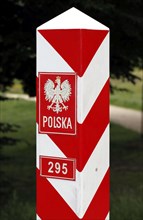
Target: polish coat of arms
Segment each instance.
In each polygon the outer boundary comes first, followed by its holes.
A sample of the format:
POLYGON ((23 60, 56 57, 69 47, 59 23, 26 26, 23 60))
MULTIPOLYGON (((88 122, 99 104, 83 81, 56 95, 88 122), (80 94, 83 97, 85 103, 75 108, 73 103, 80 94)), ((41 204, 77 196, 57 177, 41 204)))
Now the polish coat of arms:
POLYGON ((70 100, 71 92, 71 85, 68 80, 63 80, 65 81, 61 82, 61 77, 59 76, 57 76, 54 83, 52 80, 48 79, 44 85, 44 92, 46 101, 48 101, 52 103, 46 107, 49 111, 50 109, 57 113, 58 115, 58 113, 68 109, 68 106, 64 103, 70 100))

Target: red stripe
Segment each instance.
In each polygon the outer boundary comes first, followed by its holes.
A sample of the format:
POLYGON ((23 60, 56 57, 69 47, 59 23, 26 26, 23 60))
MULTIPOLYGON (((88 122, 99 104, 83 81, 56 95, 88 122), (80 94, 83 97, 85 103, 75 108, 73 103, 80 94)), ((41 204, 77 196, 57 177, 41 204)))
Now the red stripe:
POLYGON ((97 99, 90 111, 83 124, 81 124, 77 123, 77 135, 73 136, 68 135, 64 135, 63 139, 61 135, 54 135, 50 134, 49 136, 56 144, 64 154, 68 157, 76 158, 77 160, 77 170, 82 171, 86 163, 102 135, 109 122, 109 81, 108 79, 97 99))
POLYGON ((83 219, 85 220, 89 220, 93 219, 93 216, 95 216, 94 219, 99 220, 105 220, 106 217, 110 209, 110 168, 109 168, 104 177, 104 178, 101 183, 90 205, 86 213, 85 214, 83 219))
MULTIPOLYGON (((77 220, 79 219, 65 201, 53 187, 46 178, 41 177, 40 174, 39 170, 37 168, 37 213, 42 220, 53 220, 57 219, 62 220, 77 220)), ((108 213, 109 209, 109 170, 108 170, 101 183, 90 205, 83 218, 81 219, 85 220, 89 220, 93 219, 100 220, 104 220, 106 217, 108 213)))
POLYGON ((58 30, 38 30, 39 32, 52 46, 63 58, 72 68, 75 72, 77 72, 79 76, 82 76, 85 72, 85 71, 92 59, 95 54, 102 43, 106 36, 109 31, 105 30, 96 30, 76 29, 63 29, 65 30, 62 29, 58 30))

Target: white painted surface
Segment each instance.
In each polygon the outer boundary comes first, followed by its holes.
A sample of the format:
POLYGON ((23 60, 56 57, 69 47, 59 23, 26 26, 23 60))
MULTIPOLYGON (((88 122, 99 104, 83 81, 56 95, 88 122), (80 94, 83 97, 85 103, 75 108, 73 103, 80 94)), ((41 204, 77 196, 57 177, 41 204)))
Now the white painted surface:
POLYGON ((36 220, 41 220, 41 219, 37 214, 36 216, 36 220))
POLYGON ((107 35, 100 46, 98 50, 95 54, 88 67, 86 71, 82 77, 78 77, 78 87, 77 85, 78 91, 77 110, 78 114, 77 115, 77 119, 79 123, 83 123, 83 122, 88 114, 93 105, 101 91, 106 82, 109 77, 109 34, 107 34, 107 35))
POLYGON ((110 213, 108 213, 105 219, 106 220, 110 220, 110 213))
POLYGON ((94 19, 90 17, 84 13, 73 7, 73 8, 70 9, 54 18, 47 22, 37 28, 38 30, 41 29, 87 29, 104 30, 109 30, 107 27, 94 19))

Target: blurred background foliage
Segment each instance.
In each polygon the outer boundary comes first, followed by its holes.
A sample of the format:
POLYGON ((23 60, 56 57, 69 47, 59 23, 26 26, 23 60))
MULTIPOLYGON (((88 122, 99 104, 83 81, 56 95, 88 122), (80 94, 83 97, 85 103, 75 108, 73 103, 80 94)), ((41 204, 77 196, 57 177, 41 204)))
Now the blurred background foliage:
POLYGON ((31 96, 35 96, 35 61, 36 53, 35 55, 36 48, 35 35, 36 27, 49 20, 68 9, 74 6, 102 23, 109 27, 111 31, 111 78, 125 78, 134 84, 136 76, 132 72, 134 67, 142 67, 142 49, 141 45, 143 45, 143 18, 142 16, 143 0, 126 0, 122 1, 112 0, 104 1, 106 0, 88 0, 84 1, 80 0, 56 0, 6 0, 1 4, 0 11, 0 20, 1 22, 0 27, 1 31, 0 40, 0 48, 1 46, 0 55, 1 62, 0 69, 1 75, 0 90, 5 91, 8 85, 9 87, 15 78, 21 80, 24 91, 31 96))

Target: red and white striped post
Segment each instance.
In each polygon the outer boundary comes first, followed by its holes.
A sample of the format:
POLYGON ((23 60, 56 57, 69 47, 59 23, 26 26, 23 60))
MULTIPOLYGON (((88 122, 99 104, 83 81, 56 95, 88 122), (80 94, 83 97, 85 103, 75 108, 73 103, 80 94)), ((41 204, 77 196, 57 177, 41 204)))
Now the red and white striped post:
POLYGON ((37 220, 60 220, 76 220, 80 219, 89 220, 93 219, 98 220, 109 220, 109 29, 105 26, 76 9, 72 8, 64 13, 37 28, 37 220))

